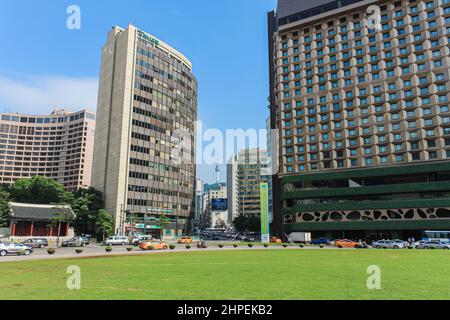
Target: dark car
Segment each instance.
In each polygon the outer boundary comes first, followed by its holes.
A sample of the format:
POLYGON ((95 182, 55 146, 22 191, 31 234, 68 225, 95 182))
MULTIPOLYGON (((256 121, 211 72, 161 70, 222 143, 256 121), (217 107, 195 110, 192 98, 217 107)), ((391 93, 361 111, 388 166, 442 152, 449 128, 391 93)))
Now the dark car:
POLYGON ((31 238, 33 239, 28 239, 21 243, 29 247, 34 248, 43 248, 48 246, 48 240, 43 238, 31 238))
POLYGON ((316 239, 313 239, 311 242, 311 244, 316 245, 330 245, 331 243, 331 241, 329 239, 325 238, 320 238, 316 239))
POLYGON ((90 240, 88 238, 84 237, 76 237, 63 242, 62 243, 62 247, 84 247, 90 244, 90 240))

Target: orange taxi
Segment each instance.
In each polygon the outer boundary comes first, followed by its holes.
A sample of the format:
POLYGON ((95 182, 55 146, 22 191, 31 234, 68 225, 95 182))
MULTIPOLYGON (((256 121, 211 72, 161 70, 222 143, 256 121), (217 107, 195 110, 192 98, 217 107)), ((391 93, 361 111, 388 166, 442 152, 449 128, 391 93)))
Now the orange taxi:
POLYGON ((166 250, 168 249, 168 245, 165 243, 161 241, 150 241, 148 242, 142 242, 139 247, 143 250, 166 250))
POLYGON ((192 244, 193 240, 191 237, 183 237, 178 240, 178 244, 192 244))
POLYGON ((279 238, 275 237, 271 237, 270 239, 270 243, 282 243, 282 240, 279 238))
POLYGON ((354 248, 360 243, 351 240, 345 239, 341 239, 343 240, 336 240, 334 243, 335 246, 339 248, 354 248))

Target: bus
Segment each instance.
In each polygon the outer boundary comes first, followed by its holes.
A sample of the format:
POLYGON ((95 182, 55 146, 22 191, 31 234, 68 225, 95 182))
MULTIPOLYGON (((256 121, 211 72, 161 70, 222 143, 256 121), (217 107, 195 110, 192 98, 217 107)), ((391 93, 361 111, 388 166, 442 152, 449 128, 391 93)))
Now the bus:
POLYGON ((450 231, 425 231, 425 235, 423 239, 425 241, 438 241, 444 243, 450 243, 450 231))

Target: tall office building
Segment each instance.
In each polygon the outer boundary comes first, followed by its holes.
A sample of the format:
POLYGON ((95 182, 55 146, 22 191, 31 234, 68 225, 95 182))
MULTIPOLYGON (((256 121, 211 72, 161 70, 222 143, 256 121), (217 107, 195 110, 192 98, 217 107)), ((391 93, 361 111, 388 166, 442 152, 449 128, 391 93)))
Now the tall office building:
POLYGON ((196 183, 195 204, 195 222, 194 227, 198 232, 200 228, 200 226, 201 219, 204 209, 204 205, 203 207, 204 200, 203 181, 200 179, 196 179, 196 183))
POLYGON ((260 183, 268 181, 267 172, 267 167, 269 163, 268 158, 267 151, 263 149, 255 148, 253 149, 244 149, 239 151, 238 155, 234 156, 230 159, 227 167, 228 187, 228 205, 232 221, 241 214, 246 215, 260 215, 260 183))
POLYGON ((197 116, 197 82, 192 72, 191 62, 179 52, 155 37, 130 25, 125 29, 115 26, 109 34, 107 42, 103 49, 100 77, 97 130, 95 142, 93 173, 93 186, 104 192, 107 211, 114 213, 116 230, 121 234, 124 230, 124 223, 131 215, 136 223, 134 229, 142 233, 165 237, 172 237, 188 231, 192 226, 195 210, 195 154, 194 127, 197 116), (178 130, 183 130, 184 144, 191 146, 182 150, 185 163, 175 161, 179 154, 173 154, 178 130), (167 217, 173 223, 162 225, 163 217, 167 217))
POLYGON ((269 12, 269 36, 271 88, 271 124, 280 130, 280 187, 284 231, 313 231, 316 236, 364 238, 399 237, 419 236, 427 229, 448 229, 450 225, 450 150, 449 68, 450 0, 392 0, 388 1, 366 0, 280 0, 276 12, 269 12))
POLYGON ((0 113, 0 184, 12 185, 16 180, 36 176, 44 176, 62 183, 67 191, 75 191, 79 189, 90 187, 96 113, 84 110, 77 112, 56 109, 49 115, 31 115, 11 113, 0 113))
POLYGON ((238 192, 238 158, 235 154, 228 160, 227 167, 227 188, 228 210, 228 224, 232 224, 233 220, 239 215, 238 192))
POLYGON ((241 150, 238 154, 238 167, 237 171, 238 187, 238 209, 240 214, 249 215, 260 215, 260 184, 263 182, 267 182, 267 177, 264 175, 268 164, 267 151, 263 149, 255 148, 253 149, 247 149, 241 150))

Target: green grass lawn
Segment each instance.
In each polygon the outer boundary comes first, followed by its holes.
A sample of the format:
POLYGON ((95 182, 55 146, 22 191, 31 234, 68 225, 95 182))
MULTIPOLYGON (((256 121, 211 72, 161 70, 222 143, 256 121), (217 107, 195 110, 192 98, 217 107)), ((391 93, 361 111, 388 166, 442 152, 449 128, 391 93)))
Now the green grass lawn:
POLYGON ((271 250, 247 251, 236 249, 236 251, 203 252, 152 254, 144 256, 136 256, 65 260, 30 261, 7 263, 1 263, 0 299, 142 299, 147 300, 174 299, 178 300, 205 299, 223 300, 230 299, 450 299, 450 252, 443 251, 395 250, 271 250), (366 285, 367 277, 367 268, 371 265, 378 265, 382 270, 382 290, 368 290, 366 285), (81 290, 66 290, 66 268, 71 265, 78 265, 81 269, 81 290))

